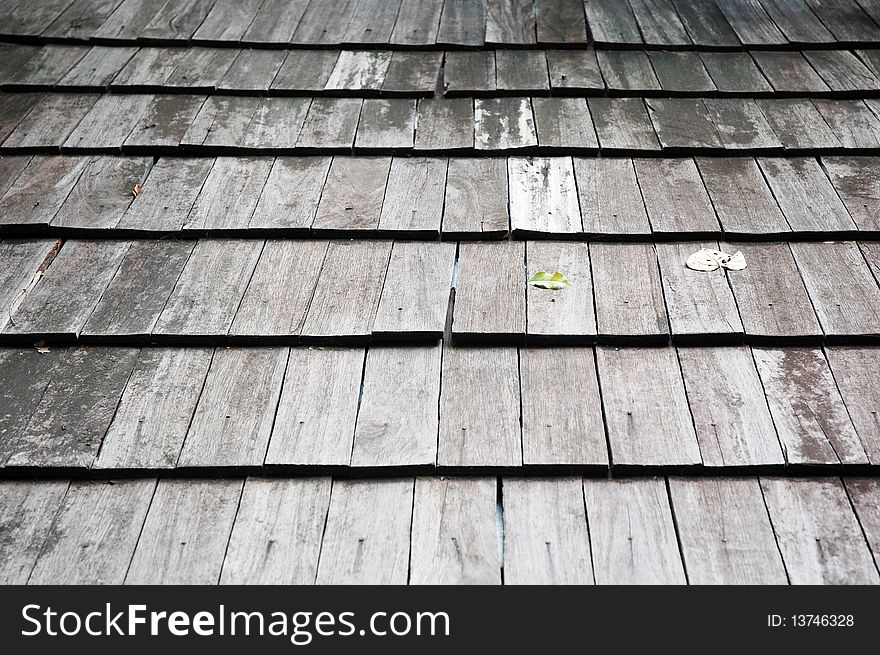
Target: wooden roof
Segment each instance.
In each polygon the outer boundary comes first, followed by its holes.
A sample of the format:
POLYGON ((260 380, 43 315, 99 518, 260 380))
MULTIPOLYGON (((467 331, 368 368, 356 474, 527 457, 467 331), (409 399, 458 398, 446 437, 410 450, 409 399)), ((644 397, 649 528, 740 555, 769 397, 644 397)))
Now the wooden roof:
POLYGON ((0 0, 0 583, 830 583, 880 583, 880 5, 866 0, 618 0, 240 1, 0 0), (683 262, 701 247, 744 253, 745 270, 695 272, 683 262), (527 285, 536 271, 562 271, 573 285, 556 293, 527 285))

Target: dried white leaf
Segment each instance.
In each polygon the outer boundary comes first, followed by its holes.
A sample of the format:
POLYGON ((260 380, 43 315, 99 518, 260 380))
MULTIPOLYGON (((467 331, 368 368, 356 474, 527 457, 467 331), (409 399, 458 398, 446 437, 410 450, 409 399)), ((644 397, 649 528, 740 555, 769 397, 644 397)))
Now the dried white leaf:
POLYGON ((725 261, 722 264, 726 269, 736 271, 743 270, 746 266, 746 261, 742 251, 738 251, 733 255, 731 256, 725 261))
POLYGON ((717 270, 721 264, 719 260, 718 254, 724 254, 709 249, 703 248, 689 256, 686 261, 686 266, 693 270, 707 272, 717 270))

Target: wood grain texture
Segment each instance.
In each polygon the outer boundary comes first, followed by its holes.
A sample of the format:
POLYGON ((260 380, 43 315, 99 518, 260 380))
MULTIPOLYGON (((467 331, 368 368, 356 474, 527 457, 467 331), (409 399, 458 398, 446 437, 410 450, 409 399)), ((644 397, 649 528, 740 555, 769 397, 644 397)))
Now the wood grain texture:
POLYGON ((880 335, 880 289, 857 245, 850 242, 829 242, 825 243, 791 243, 791 249, 822 327, 828 338, 856 335, 880 335), (828 266, 829 262, 834 262, 833 268, 828 266))
POLYGON ((535 158, 512 157, 507 160, 508 168, 509 202, 512 228, 515 234, 571 234, 581 232, 581 217, 572 161, 569 157, 535 158))
POLYGON ((640 31, 630 6, 613 0, 584 0, 584 7, 588 23, 594 40, 597 44, 622 43, 639 45, 643 43, 640 31))
POLYGON ((485 43, 490 44, 509 44, 530 44, 536 42, 536 33, 535 16, 531 0, 487 0, 485 43))
POLYGON ((824 349, 836 383, 869 461, 873 464, 880 460, 880 398, 876 383, 878 372, 880 372, 880 361, 877 350, 872 348, 835 347, 824 349))
POLYGON ((501 584, 501 577, 496 520, 496 480, 492 478, 444 478, 418 478, 415 483, 410 564, 410 584, 501 584))
POLYGON ((335 158, 331 165, 312 226, 314 230, 328 231, 349 230, 375 230, 379 224, 386 185, 391 165, 391 158, 378 158, 368 157, 350 158, 335 158))
POLYGON ((626 51, 602 50, 597 52, 597 57, 607 88, 616 91, 659 91, 661 87, 647 53, 636 51, 626 51))
POLYGON ((765 180, 759 167, 753 158, 699 158, 695 160, 701 177, 723 230, 727 235, 778 234, 787 234, 791 229, 765 180))
POLYGON ((865 464, 868 460, 826 360, 821 350, 788 348, 760 349, 755 348, 753 352, 772 416, 788 462, 792 464, 865 464))
POLYGON ((513 348, 488 347, 479 349, 450 347, 445 349, 443 354, 438 464, 444 466, 472 467, 489 466, 521 466, 522 460, 519 375, 517 350, 513 348))
POLYGON ((678 353, 689 404, 695 427, 703 464, 708 467, 742 467, 768 465, 783 465, 785 461, 750 349, 746 347, 680 348, 678 353))
POLYGON ((809 99, 774 99, 757 99, 756 103, 762 111, 785 149, 795 151, 809 149, 840 148, 841 144, 809 99))
POLYGON ((645 100, 645 104, 663 150, 672 152, 695 149, 719 149, 724 146, 701 98, 650 98, 645 100))
POLYGON ((169 336, 206 336, 227 334, 262 250, 263 244, 262 240, 200 240, 196 245, 174 288, 154 328, 154 334, 169 336))
POLYGON ((62 503, 68 487, 68 481, 64 480, 46 481, 4 481, 0 495, 0 567, 0 580, 4 585, 25 584, 42 549, 46 536, 62 503))
POLYGON ((588 104, 597 134, 599 143, 602 150, 609 153, 639 151, 644 150, 657 151, 661 149, 656 133, 643 100, 638 98, 589 98, 588 104))
POLYGON ((504 506, 504 562, 505 584, 594 584, 582 482, 579 478, 505 478, 503 482, 504 506))
POLYGON ((589 91, 604 90, 605 86, 601 74, 595 52, 583 50, 547 50, 546 55, 551 87, 555 89, 565 89, 573 91, 589 91))
POLYGON ((867 157, 844 157, 826 157, 822 159, 822 164, 836 191, 860 231, 880 231, 880 179, 876 174, 877 159, 867 157))
POLYGON ((433 98, 419 100, 415 140, 414 145, 415 149, 424 152, 441 152, 471 150, 474 145, 473 114, 473 100, 469 98, 433 98))
POLYGON ((864 536, 840 480, 811 478, 798 479, 762 478, 761 485, 774 530, 791 584, 876 584, 880 578, 864 536))
POLYGON ((573 158, 579 197, 583 229, 585 233, 601 235, 650 234, 651 229, 632 160, 623 158, 573 158))
POLYGON ((694 271, 686 267, 685 262, 690 255, 701 248, 718 249, 718 242, 695 243, 691 242, 679 243, 659 244, 655 246, 659 263, 665 301, 672 333, 673 340, 682 343, 692 340, 707 340, 735 342, 741 340, 744 330, 735 300, 729 284, 727 271, 721 268, 711 272, 694 271))
POLYGON ((392 247, 391 242, 364 241, 335 241, 330 243, 318 281, 316 294, 313 298, 302 329, 303 337, 317 337, 344 336, 363 339, 371 334, 392 247))
POLYGON ((526 331, 525 246, 522 242, 507 241, 495 243, 460 243, 458 273, 452 329, 454 336, 468 340, 483 339, 504 335, 507 339, 522 340, 526 331))
POLYGON ((132 130, 132 117, 141 117, 151 102, 151 97, 144 95, 105 95, 100 97, 85 115, 61 146, 62 151, 93 150, 112 153, 117 153, 132 130))
POLYGON ((391 149, 402 150, 413 149, 415 134, 417 100, 404 98, 394 98, 392 99, 365 99, 361 112, 354 147, 357 149, 386 151, 391 149))
POLYGON ((130 336, 145 337, 150 335, 195 246, 194 241, 146 240, 134 240, 82 329, 82 335, 109 338, 130 336))
POLYGON ((670 478, 669 489, 684 561, 690 584, 787 584, 787 576, 763 499, 760 484, 756 478, 740 478, 700 479, 670 478))
POLYGON ((274 163, 259 197, 248 227, 252 229, 267 228, 284 228, 292 230, 306 230, 312 225, 321 194, 331 163, 331 157, 277 157, 274 163))
POLYGON ((596 333, 596 322, 593 297, 593 285, 587 244, 536 241, 527 243, 526 254, 526 267, 529 278, 539 271, 562 273, 571 286, 560 291, 548 290, 529 285, 526 289, 527 339, 534 340, 551 339, 555 341, 565 339, 591 341, 596 333))
POLYGON ((94 466, 98 468, 120 469, 173 468, 176 464, 203 386, 214 350, 206 348, 145 348, 141 350, 104 439, 94 466))
POLYGON ((578 465, 607 466, 609 462, 595 362, 592 349, 586 348, 522 348, 520 352, 520 381, 522 400, 522 431, 523 463, 529 465, 578 465), (562 388, 576 392, 577 401, 571 404, 547 401, 547 396, 562 388))
POLYGON ((497 91, 512 92, 522 94, 534 92, 545 92, 549 90, 548 68, 545 55, 542 51, 505 49, 494 52, 495 64, 494 86, 497 91))
POLYGON ((641 191, 652 228, 655 233, 670 233, 691 232, 698 233, 717 232, 719 228, 718 220, 696 165, 691 158, 685 159, 635 159, 634 163, 641 191))
POLYGON ((242 490, 243 480, 160 480, 157 487, 125 580, 125 584, 217 584, 242 490))
POLYGON ((243 229, 248 227, 256 206, 273 164, 273 159, 264 157, 218 157, 215 162, 202 187, 183 225, 183 230, 230 229, 243 229))
MULTIPOLYGON (((754 60, 749 53, 743 52, 739 53, 731 52, 720 53, 706 52, 701 52, 700 56, 707 71, 711 77, 718 91, 725 93, 768 93, 772 91, 771 85, 762 74, 754 60)), ((687 2, 697 5, 701 11, 704 5, 697 0, 673 0, 678 4, 682 2, 687 2)))
POLYGON ((331 482, 329 478, 268 479, 251 477, 246 480, 224 560, 220 584, 313 584, 315 580, 323 530, 330 499, 331 482))
POLYGON ((641 341, 666 342, 669 328, 656 254, 652 244, 617 244, 590 243, 590 252, 594 287, 603 291, 595 296, 598 338, 614 341, 641 341))
POLYGON ((447 160, 438 158, 404 158, 396 157, 392 160, 378 225, 378 230, 394 232, 400 231, 408 234, 435 237, 439 235, 443 209, 443 201, 447 172, 447 160))
POLYGON ((474 45, 482 45, 484 41, 486 21, 486 0, 480 0, 473 2, 466 0, 447 0, 444 4, 441 16, 437 38, 437 44, 474 45))
POLYGON ((529 98, 493 98, 481 99, 474 100, 475 146, 476 150, 503 151, 530 148, 538 145, 536 129, 529 98))
POLYGON ((449 158, 442 228, 444 237, 461 238, 477 236, 490 237, 501 237, 507 234, 509 229, 508 202, 508 179, 506 163, 500 158, 449 158))
POLYGON ((29 225, 48 225, 81 175, 88 162, 85 158, 55 156, 53 157, 34 157, 9 186, 0 200, 0 224, 24 226, 29 225))
POLYGON ((47 239, 29 239, 25 240, 10 240, 0 241, 0 322, 5 325, 17 305, 26 296, 26 291, 47 266, 61 244, 58 240, 47 239))
POLYGON ((700 464, 702 459, 689 408, 681 372, 675 350, 669 347, 645 349, 616 349, 600 346, 597 350, 597 363, 607 432, 613 466, 643 467, 660 465, 683 466, 700 464))
POLYGON ((315 241, 267 240, 229 330, 231 335, 291 337, 299 334, 314 293, 318 277, 328 246, 327 242, 315 241))
POLYGON ((213 158, 161 158, 153 167, 140 194, 134 200, 117 225, 118 228, 141 231, 181 230, 188 215, 214 163, 213 158))
POLYGON ((73 347, 64 353, 27 425, 11 445, 7 466, 16 466, 89 468, 94 461, 133 367, 138 353, 137 349, 108 347, 97 348, 73 347))
POLYGON ((844 483, 858 519, 874 558, 876 564, 880 555, 880 514, 877 509, 880 505, 880 489, 875 478, 846 478, 844 483))
POLYGON ((266 464, 302 464, 347 466, 351 460, 352 445, 358 408, 365 354, 363 348, 291 348, 281 396, 279 401, 275 423, 266 456, 266 464))
POLYGON ((450 51, 445 55, 444 74, 444 93, 449 96, 460 95, 470 95, 478 93, 494 92, 496 88, 496 65, 494 53, 487 51, 450 51))
POLYGON ((686 578, 678 545, 665 484, 662 479, 633 479, 624 481, 584 480, 584 495, 590 535, 593 566, 596 584, 686 584, 686 578))
POLYGON ((318 584, 406 584, 408 576, 414 481, 410 478, 354 481, 334 480, 316 579, 318 584))
POLYGON ((682 93, 707 93, 717 90, 698 54, 690 52, 667 52, 659 51, 650 53, 651 65, 663 90, 682 93))
POLYGON ((445 329, 450 303, 450 296, 455 264, 456 246, 450 243, 414 242, 396 242, 392 248, 387 271, 373 326, 373 332, 375 336, 422 337, 440 337, 445 329))
POLYGON ((752 99, 717 98, 704 98, 704 104, 725 150, 782 150, 783 146, 762 112, 752 99))
POLYGON ((3 142, 3 148, 36 149, 50 149, 56 153, 100 97, 96 94, 46 94, 41 96, 33 108, 20 121, 3 142))
POLYGON ((31 585, 94 584, 122 584, 144 522, 156 484, 153 479, 100 482, 72 482, 51 529, 46 532, 46 542, 28 581, 31 585))
POLYGON ((757 342, 785 337, 789 341, 819 341, 822 337, 822 330, 788 243, 721 243, 726 252, 742 251, 747 263, 747 268, 728 275, 746 335, 750 341, 757 342))
POLYGON ((361 109, 363 101, 359 98, 313 98, 306 117, 296 143, 297 148, 327 151, 329 149, 350 149, 353 145, 361 109))
POLYGON ((429 346, 405 347, 373 347, 368 351, 364 370, 363 389, 354 434, 350 465, 360 467, 380 467, 433 465, 436 461, 439 424, 438 410, 441 384, 441 344, 429 346))
POLYGON ((36 286, 25 295, 3 331, 7 334, 56 336, 69 338, 78 336, 113 276, 130 245, 128 241, 106 240, 67 241, 36 286))
POLYGON ((274 422, 287 362, 288 348, 260 347, 256 348, 220 348, 215 352, 177 464, 182 467, 213 466, 261 466, 264 460, 274 422))

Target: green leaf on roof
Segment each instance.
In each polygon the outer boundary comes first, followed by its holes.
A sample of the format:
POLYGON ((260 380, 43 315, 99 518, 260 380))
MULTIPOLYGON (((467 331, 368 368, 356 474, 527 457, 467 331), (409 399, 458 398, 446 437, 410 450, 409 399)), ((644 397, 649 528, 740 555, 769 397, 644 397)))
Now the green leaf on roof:
POLYGON ((535 287, 552 290, 559 290, 572 285, 561 272, 557 271, 551 274, 545 271, 538 271, 528 280, 528 284, 535 287))

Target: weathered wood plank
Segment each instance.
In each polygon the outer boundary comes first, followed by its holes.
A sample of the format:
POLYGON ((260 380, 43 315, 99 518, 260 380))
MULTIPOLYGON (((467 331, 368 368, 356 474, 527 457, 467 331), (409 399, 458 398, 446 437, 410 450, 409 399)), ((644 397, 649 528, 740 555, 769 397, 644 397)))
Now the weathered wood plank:
POLYGON ((746 46, 782 44, 787 42, 784 36, 766 13, 759 0, 728 0, 716 4, 727 20, 741 42, 746 46))
POLYGON ((65 496, 68 486, 67 480, 47 481, 4 481, 0 495, 0 532, 4 536, 0 540, 0 580, 4 585, 25 584, 43 547, 46 537, 65 496))
POLYGON ((724 148, 728 150, 781 150, 783 147, 764 115, 752 99, 714 98, 705 98, 704 103, 724 148))
POLYGON ((572 286, 560 292, 528 286, 526 290, 527 320, 527 339, 551 338, 554 342, 561 338, 579 340, 592 340, 596 333, 596 322, 593 297, 593 288, 588 246, 584 243, 528 242, 526 253, 526 269, 529 277, 540 271, 552 273, 558 271, 562 273, 572 286))
POLYGON ((593 119, 601 149, 606 152, 626 152, 646 150, 657 151, 661 148, 643 99, 637 98, 589 98, 588 105, 593 119))
POLYGON ((771 100, 757 98, 756 103, 764 114, 781 143, 786 150, 798 150, 841 147, 840 143, 811 102, 807 99, 783 99, 775 98, 771 100))
POLYGON ((243 480, 159 480, 155 494, 125 580, 126 584, 216 584, 219 580, 225 553, 241 495, 243 480))
POLYGON ((347 337, 365 339, 371 334, 392 247, 391 242, 361 241, 331 242, 317 284, 318 291, 312 301, 301 332, 304 337, 347 337))
POLYGON ((293 337, 299 334, 315 290, 317 275, 323 263, 328 247, 326 242, 312 241, 267 240, 256 267, 233 320, 229 333, 234 335, 253 336, 293 337))
POLYGON ((171 337, 217 336, 227 334, 256 265, 263 246, 263 240, 200 240, 196 245, 154 327, 153 334, 171 337))
MULTIPOLYGON (((699 53, 705 67, 717 89, 721 93, 771 93, 773 89, 748 52, 727 52, 721 53, 703 52, 699 53)), ((698 0, 673 0, 677 3, 685 1, 699 3, 700 7, 705 6, 698 0)))
POLYGON ((270 89, 274 91, 304 91, 319 92, 324 90, 340 54, 338 50, 322 49, 318 50, 297 49, 288 51, 288 55, 271 84, 270 89))
POLYGON ((442 12, 444 5, 444 0, 426 0, 422 2, 414 3, 402 2, 397 17, 389 43, 397 45, 431 46, 436 43, 442 12))
POLYGON ((790 582, 794 584, 876 584, 880 578, 864 536, 840 480, 811 478, 799 479, 761 478, 761 487, 790 582))
POLYGON ((787 584, 787 576, 763 499, 759 482, 756 478, 687 479, 670 478, 669 489, 683 556, 690 584, 787 584))
POLYGON ((461 243, 459 247, 459 263, 452 330, 456 337, 470 340, 492 338, 503 335, 508 339, 523 340, 526 331, 525 248, 522 242, 507 241, 495 243, 461 243))
POLYGON ((605 85, 599 67, 595 52, 584 50, 547 50, 546 55, 551 88, 555 90, 580 91, 604 91, 605 85))
POLYGON ((122 0, 75 0, 69 4, 40 34, 45 37, 86 39, 90 37, 119 5, 122 0))
POLYGON ((594 582, 582 483, 578 478, 505 478, 503 482, 504 526, 504 562, 505 584, 590 584, 594 582))
POLYGON ((750 349, 746 347, 704 348, 678 348, 679 360, 699 443, 702 460, 706 467, 741 467, 785 464, 784 458, 750 349))
POLYGON ((248 227, 262 191, 274 162, 272 157, 217 157, 183 225, 183 230, 243 229, 248 227))
POLYGON ((876 382, 880 366, 877 350, 872 348, 834 347, 825 350, 836 383, 869 461, 874 465, 880 460, 880 402, 876 382))
POLYGON ((594 288, 603 290, 595 297, 598 334, 601 340, 667 342, 669 333, 669 327, 655 250, 653 244, 614 244, 592 243, 590 249, 594 288))
POLYGON ((676 351, 671 347, 644 349, 598 347, 597 352, 598 370, 607 431, 613 466, 684 466, 701 464, 702 459, 690 412, 676 351), (651 380, 650 386, 642 383, 646 380, 651 380))
POLYGON ((536 92, 541 93, 549 90, 548 66, 544 52, 537 50, 520 50, 506 49, 495 51, 495 65, 494 88, 501 92, 510 92, 520 95, 536 92))
POLYGON ((394 157, 391 163, 387 184, 384 190, 384 196, 378 226, 379 230, 393 232, 400 231, 412 234, 422 234, 433 237, 439 236, 442 217, 443 201, 447 172, 447 160, 439 158, 408 158, 394 157))
POLYGON ((641 192, 653 232, 658 233, 717 233, 720 228, 714 209, 696 165, 693 159, 635 159, 634 163, 641 192))
POLYGON ((522 466, 519 375, 517 351, 513 348, 488 347, 479 349, 455 347, 447 347, 443 353, 438 464, 442 466, 467 467, 522 466))
POLYGON ((164 5, 141 32, 139 38, 148 42, 158 43, 180 41, 187 41, 203 21, 213 5, 213 0, 181 0, 181 2, 171 3, 164 5))
POLYGON ((496 65, 494 53, 490 51, 451 51, 445 54, 444 75, 444 94, 448 96, 459 95, 471 95, 493 93, 496 89, 496 65))
POLYGON ((784 235, 792 230, 785 218, 763 176, 761 170, 753 158, 709 158, 696 158, 698 169, 722 228, 727 235, 784 235))
POLYGON ((50 157, 33 157, 0 199, 0 224, 20 226, 31 225, 48 225, 74 186, 88 163, 86 158, 54 156, 50 157))
POLYGON ((212 158, 173 158, 160 158, 153 166, 140 194, 134 200, 117 225, 117 228, 142 231, 176 231, 181 229, 214 163, 212 158))
POLYGON ((583 0, 588 24, 595 44, 632 44, 639 45, 643 43, 642 37, 629 3, 621 3, 614 0, 583 0))
POLYGON ((0 322, 5 325, 19 303, 24 297, 31 286, 39 279, 61 245, 60 241, 48 239, 41 240, 10 240, 0 241, 0 322))
POLYGON ((607 89, 618 91, 658 91, 662 88, 646 52, 632 51, 601 50, 596 53, 599 64, 607 89))
POLYGON ((818 162, 815 158, 760 158, 758 162, 792 230, 796 232, 805 232, 848 231, 857 229, 855 225, 818 162))
POLYGON ((356 149, 369 150, 412 149, 414 144, 414 134, 416 119, 416 100, 405 98, 394 98, 390 99, 364 99, 354 145, 356 149))
POLYGON ((632 160, 621 158, 573 158, 577 184, 583 229, 586 234, 612 235, 651 234, 651 229, 632 160))
POLYGON ((307 98, 262 98, 254 113, 241 143, 242 147, 250 150, 263 151, 289 151, 294 149, 310 105, 311 100, 307 98))
POLYGON ((673 152, 694 149, 721 149, 723 146, 706 107, 701 98, 649 98, 644 101, 660 142, 664 150, 673 152))
POLYGON ((87 468, 92 465, 134 365, 139 350, 130 348, 89 348, 78 347, 67 350, 39 403, 18 440, 13 443, 6 466, 62 467, 87 468))
POLYGON ((813 99, 813 104, 844 148, 863 149, 870 149, 880 147, 880 118, 861 100, 827 100, 813 99))
POLYGON ((7 334, 28 335, 39 335, 67 338, 77 337, 115 273, 129 247, 129 241, 68 241, 61 249, 37 285, 25 295, 3 331, 7 334))
POLYGON ((662 479, 611 480, 584 480, 584 495, 588 522, 595 579, 597 584, 686 584, 686 577, 676 537, 666 486, 662 479))
POLYGON ((718 341, 736 342, 741 340, 744 330, 725 269, 720 268, 711 272, 694 271, 686 267, 685 262, 692 253, 703 247, 714 250, 719 248, 717 242, 703 243, 660 243, 655 246, 659 263, 664 295, 673 341, 680 343, 697 340, 702 342, 710 339, 718 341))
POLYGON ((330 4, 312 0, 306 9, 292 37, 292 44, 337 44, 342 43, 349 23, 357 5, 357 0, 344 0, 330 4))
POLYGON ((486 22, 486 0, 446 0, 441 15, 437 39, 437 44, 464 45, 483 45, 484 41, 486 22))
POLYGON ((251 477, 246 480, 224 560, 220 584, 314 584, 324 525, 330 501, 331 479, 325 478, 272 479, 251 477))
POLYGON ((716 87, 698 54, 693 52, 684 52, 658 51, 650 53, 651 65, 661 86, 664 91, 684 93, 709 93, 715 91, 716 87))
POLYGON ((123 90, 132 91, 136 90, 151 91, 160 91, 168 79, 172 75, 187 51, 183 48, 159 48, 150 47, 139 49, 137 53, 131 58, 111 82, 110 87, 112 91, 123 90))
POLYGON ((209 96, 182 138, 181 145, 189 149, 213 151, 234 149, 241 146, 260 101, 258 97, 238 96, 209 96))
POLYGON ((756 349, 753 352, 766 396, 788 463, 793 464, 865 464, 868 460, 824 356, 821 350, 788 348, 772 349, 756 349))
POLYGON ((378 228, 385 191, 392 161, 390 157, 336 157, 332 162, 312 226, 314 230, 328 231, 353 230, 374 230, 378 228))
POLYGON ((501 584, 501 565, 497 540, 496 513, 496 480, 492 478, 418 478, 415 483, 410 564, 410 584, 501 584))
POLYGON ((294 33, 307 7, 309 0, 265 0, 254 18, 241 38, 242 44, 287 44, 291 42, 294 33))
POLYGON ((480 98, 474 100, 475 146, 476 150, 513 150, 534 147, 538 145, 536 129, 529 98, 480 98))
POLYGON ((133 242, 82 329, 82 335, 110 338, 115 337, 146 337, 151 334, 161 313, 195 246, 193 241, 138 240, 133 242))
POLYGON ((465 238, 471 236, 490 237, 504 237, 509 231, 508 201, 508 179, 506 162, 501 158, 449 158, 442 228, 443 236, 449 238, 465 238))
POLYGON ((531 44, 536 42, 536 30, 535 17, 532 6, 532 0, 487 0, 485 44, 531 44))
POLYGON ((162 10, 165 3, 161 0, 123 0, 121 4, 117 7, 93 34, 91 40, 96 42, 109 43, 115 43, 123 40, 128 41, 135 41, 157 13, 162 10))
POLYGON ((350 462, 355 424, 358 408, 365 354, 363 348, 291 348, 275 424, 266 457, 266 464, 334 465, 347 466, 350 462))
POLYGON ((672 0, 675 9, 691 40, 698 46, 719 46, 738 47, 740 42, 733 30, 722 13, 714 3, 708 3, 701 0, 672 0))
POLYGON ((68 88, 85 90, 93 87, 106 88, 117 74, 134 55, 139 49, 130 47, 105 47, 95 46, 66 73, 59 81, 57 86, 68 88))
POLYGON ((281 228, 293 230, 306 230, 312 225, 321 194, 331 163, 331 157, 277 157, 272 167, 250 221, 248 228, 281 228))
POLYGON ((202 23, 192 36, 193 43, 234 42, 239 41, 259 11, 264 0, 217 0, 214 4, 202 23))
POLYGON ((416 94, 422 96, 433 95, 438 85, 443 58, 442 52, 417 52, 395 51, 393 55, 382 86, 382 91, 386 93, 409 94, 416 94))
POLYGON ((351 461, 352 467, 383 467, 432 465, 436 462, 439 421, 438 411, 441 375, 441 344, 431 346, 403 347, 373 347, 368 352, 365 365, 362 396, 355 429, 351 461))
POLYGON ((757 51, 751 54, 759 66, 763 74, 769 81, 777 93, 827 93, 829 88, 801 52, 763 52, 757 51))
POLYGON ((211 362, 213 350, 208 348, 144 348, 140 352, 103 442, 95 464, 97 469, 165 469, 175 467, 211 362))
POLYGON ((839 41, 875 41, 880 40, 880 27, 869 18, 854 0, 842 0, 831 2, 827 0, 804 0, 813 12, 839 41))
POLYGON ((784 337, 786 341, 819 341, 822 337, 822 331, 797 266, 787 243, 737 243, 721 245, 725 252, 741 250, 746 260, 747 267, 728 276, 737 304, 746 335, 753 341, 757 342, 784 337))
POLYGON ((30 585, 108 584, 121 584, 124 579, 156 486, 153 479, 99 482, 72 482, 51 529, 46 532, 46 542, 28 581, 30 585))
POLYGON ((585 99, 581 98, 533 98, 532 103, 540 148, 576 149, 580 151, 596 152, 598 148, 598 142, 589 109, 585 99))
POLYGON ((877 509, 880 505, 880 487, 878 487, 877 480, 872 478, 846 478, 844 483, 858 519, 876 563, 880 554, 880 514, 877 509))
POLYGON ((791 43, 822 43, 835 42, 834 38, 803 0, 762 0, 761 4, 777 26, 791 43))
POLYGON ((472 150, 474 145, 473 114, 473 100, 469 98, 438 98, 419 100, 415 140, 415 149, 421 151, 434 151, 438 152, 451 151, 472 150))
POLYGON ((582 0, 536 0, 535 5, 537 36, 537 43, 573 43, 582 44, 588 41, 585 18, 582 0))
POLYGON ((877 174, 878 159, 866 157, 844 157, 827 157, 822 159, 822 164, 836 191, 860 231, 880 231, 880 178, 877 174))
POLYGON ((143 184, 153 163, 152 159, 143 157, 112 157, 104 156, 90 158, 77 181, 53 218, 51 224, 58 227, 94 228, 115 228, 135 197, 134 189, 143 184))
POLYGON ((629 0, 645 44, 668 45, 690 44, 690 39, 674 8, 669 0, 629 0))
POLYGON ((524 235, 549 234, 572 234, 581 232, 581 218, 572 160, 568 157, 511 157, 507 159, 508 169, 509 202, 513 234, 524 235))
POLYGON ((851 336, 877 336, 880 332, 880 289, 856 243, 828 242, 824 243, 792 243, 791 248, 823 330, 829 339, 851 336))
POLYGON ((522 397, 522 422, 523 462, 528 465, 577 465, 608 466, 608 456, 595 363, 592 350, 587 348, 525 348, 520 350, 520 373, 522 397), (546 402, 546 394, 553 389, 577 390, 577 401, 571 404, 546 402))
POLYGON ((413 242, 397 242, 393 246, 382 292, 373 326, 373 333, 378 336, 441 337, 444 330, 450 303, 450 297, 454 272, 456 247, 453 243, 413 242))
POLYGON ((414 483, 412 478, 352 481, 334 480, 316 579, 318 584, 405 584, 408 578, 411 522, 413 511, 413 499, 414 483))
POLYGON ((339 57, 323 89, 330 91, 372 90, 377 91, 381 89, 392 57, 392 52, 383 50, 367 51, 354 51, 344 50, 339 53, 339 57))
POLYGON ((852 52, 844 50, 831 51, 813 50, 804 52, 804 55, 816 71, 832 90, 845 92, 850 91, 860 92, 880 89, 880 81, 852 52))
POLYGON ((85 150, 112 153, 118 152, 132 130, 132 123, 137 121, 144 113, 153 100, 149 95, 135 94, 129 95, 109 94, 101 97, 85 115, 61 146, 62 151, 76 152, 85 150))
POLYGON ((358 0, 347 27, 343 42, 349 44, 386 44, 390 39, 401 3, 401 0, 358 0))
POLYGON ((185 467, 218 466, 262 466, 271 433, 287 363, 288 349, 275 347, 254 348, 221 348, 216 350, 178 460, 178 466, 185 467))

